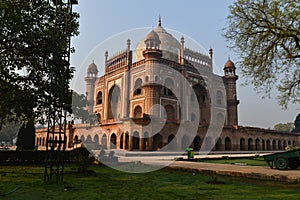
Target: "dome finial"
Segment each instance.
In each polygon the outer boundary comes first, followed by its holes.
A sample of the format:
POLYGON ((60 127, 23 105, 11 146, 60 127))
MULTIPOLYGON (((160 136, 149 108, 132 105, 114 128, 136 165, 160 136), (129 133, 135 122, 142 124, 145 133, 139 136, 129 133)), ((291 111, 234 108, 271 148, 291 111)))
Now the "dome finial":
POLYGON ((161 16, 159 14, 158 25, 160 28, 161 26, 161 16))

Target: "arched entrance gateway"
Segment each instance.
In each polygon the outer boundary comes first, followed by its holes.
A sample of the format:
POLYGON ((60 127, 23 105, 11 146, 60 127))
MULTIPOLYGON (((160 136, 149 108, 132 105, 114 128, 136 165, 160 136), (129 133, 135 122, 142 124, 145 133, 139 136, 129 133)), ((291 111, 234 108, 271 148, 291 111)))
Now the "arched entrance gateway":
POLYGON ((245 140, 246 139, 242 138, 240 140, 240 150, 242 151, 246 149, 245 146, 245 140))
POLYGON ((255 150, 260 150, 260 141, 261 140, 257 139, 255 141, 255 150))
POLYGON ((169 145, 168 148, 169 146, 168 150, 176 150, 177 144, 177 140, 175 136, 175 135, 172 134, 168 136, 168 143, 169 145))
POLYGON ((231 139, 228 137, 226 137, 225 140, 225 151, 229 151, 232 150, 231 147, 231 139))
POLYGON ((139 134, 136 130, 133 134, 133 147, 132 145, 133 150, 139 150, 139 138, 140 140, 139 134))
POLYGON ((219 137, 215 145, 215 150, 217 151, 221 151, 222 149, 222 139, 220 138, 219 137))
POLYGON ((111 136, 110 141, 110 149, 115 149, 116 147, 117 138, 115 133, 114 132, 111 136))
POLYGON ((122 133, 120 137, 120 149, 123 149, 124 137, 124 133, 122 133))
POLYGON ((162 135, 159 133, 158 133, 154 135, 153 138, 153 150, 157 150, 161 149, 163 144, 162 143, 162 135))
POLYGON ((107 112, 108 114, 107 119, 117 119, 121 117, 120 115, 121 107, 121 92, 120 88, 116 85, 115 85, 109 90, 108 101, 108 108, 107 106, 108 112, 107 112))
POLYGON ((193 141, 193 147, 195 151, 199 151, 201 146, 201 140, 199 136, 196 136, 193 141))
POLYGON ((188 138, 187 134, 186 136, 185 134, 182 138, 181 143, 181 149, 184 150, 189 147, 188 138))
POLYGON ((149 136, 148 132, 144 132, 143 137, 143 150, 149 150, 149 138, 148 138, 149 136))
POLYGON ((101 141, 102 147, 105 149, 107 149, 107 138, 106 134, 103 134, 101 141))

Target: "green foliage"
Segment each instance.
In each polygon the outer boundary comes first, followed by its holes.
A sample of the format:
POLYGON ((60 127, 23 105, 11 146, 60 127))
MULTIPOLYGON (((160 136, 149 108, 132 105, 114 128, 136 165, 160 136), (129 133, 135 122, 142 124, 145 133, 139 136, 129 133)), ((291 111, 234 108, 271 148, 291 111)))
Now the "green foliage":
POLYGON ((11 141, 16 137, 21 126, 21 123, 7 122, 6 124, 5 122, 3 126, 1 130, 0 128, 0 141, 11 141))
POLYGON ((86 107, 88 103, 88 102, 85 95, 83 94, 79 94, 74 91, 72 93, 72 113, 75 119, 81 119, 81 123, 85 123, 89 117, 89 114, 87 110, 86 111, 86 107))
POLYGON ((299 25, 300 17, 299 13, 300 5, 299 1, 283 0, 237 0, 230 8, 230 13, 228 17, 228 25, 225 29, 226 31, 224 35, 226 39, 230 42, 229 46, 235 50, 240 57, 239 65, 243 76, 247 78, 246 83, 252 83, 258 92, 263 92, 265 96, 270 96, 272 90, 275 86, 279 92, 278 98, 280 106, 287 107, 288 103, 300 103, 300 72, 299 68, 300 62, 300 27, 299 25))
POLYGON ((298 114, 294 122, 294 124, 295 128, 294 128, 293 132, 297 132, 300 133, 300 114, 298 114))
POLYGON ((274 130, 285 132, 291 132, 294 128, 294 123, 290 122, 286 123, 281 123, 277 124, 274 126, 274 130))
POLYGON ((17 140, 17 150, 31 150, 35 148, 35 129, 34 124, 33 122, 29 122, 26 124, 26 126, 24 122, 20 129, 18 133, 17 140))
POLYGON ((90 114, 87 110, 86 108, 88 104, 88 102, 85 95, 83 94, 79 94, 74 91, 73 90, 72 97, 72 113, 74 118, 76 119, 80 119, 81 121, 81 123, 88 123, 91 125, 95 125, 98 120, 96 114, 90 114))
POLYGON ((79 25, 77 21, 79 15, 75 13, 70 14, 70 9, 67 5, 63 5, 55 7, 51 1, 39 0, 12 0, 8 1, 0 1, 0 84, 0 124, 6 119, 17 121, 30 121, 37 120, 41 123, 44 123, 47 109, 50 105, 64 106, 64 109, 71 111, 71 92, 67 90, 69 82, 72 77, 73 71, 70 67, 68 58, 69 54, 69 47, 70 37, 78 34, 78 29, 79 25), (9 116, 15 116, 10 119, 9 116))
POLYGON ((69 159, 77 164, 78 164, 78 172, 82 173, 87 171, 90 166, 91 166, 95 159, 94 158, 86 148, 82 147, 74 149, 70 152, 70 156, 69 159))

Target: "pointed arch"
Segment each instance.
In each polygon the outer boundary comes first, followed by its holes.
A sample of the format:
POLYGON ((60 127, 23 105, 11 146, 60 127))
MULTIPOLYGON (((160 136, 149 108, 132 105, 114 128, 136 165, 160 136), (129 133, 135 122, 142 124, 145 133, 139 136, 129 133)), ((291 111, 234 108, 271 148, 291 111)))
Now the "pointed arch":
POLYGON ((141 78, 137 78, 134 85, 134 95, 138 95, 142 94, 142 79, 141 78))
POLYGON ((250 138, 248 140, 248 150, 251 151, 253 150, 253 140, 254 139, 250 138))
POLYGON ((230 137, 226 137, 225 140, 225 151, 231 151, 232 149, 231 145, 231 141, 230 137))
POLYGON ((168 144, 169 150, 176 150, 177 144, 177 140, 174 134, 170 134, 168 137, 168 144))
POLYGON ((271 150, 271 143, 269 139, 267 139, 266 144, 266 148, 267 150, 271 150))
POLYGON ((126 131, 125 136, 125 144, 124 149, 129 149, 129 135, 128 131, 126 131))
POLYGON ((134 118, 142 118, 142 108, 140 106, 136 106, 134 109, 134 118))
POLYGON ((101 105, 102 103, 102 91, 99 91, 97 95, 96 103, 97 105, 101 105))
POLYGON ((255 150, 260 150, 260 140, 257 138, 255 141, 255 150))
POLYGON ((116 147, 117 137, 115 133, 112 133, 110 137, 110 149, 115 149, 116 147))
POLYGON ((86 136, 82 135, 81 134, 80 139, 82 142, 85 142, 85 137, 86 136))
POLYGON ((189 139, 187 135, 184 135, 181 140, 181 148, 182 150, 186 150, 186 147, 187 149, 190 145, 188 142, 189 139))
POLYGON ((98 134, 95 134, 93 138, 93 142, 96 144, 99 144, 99 138, 98 134))
POLYGON ((159 133, 158 133, 154 135, 153 138, 153 150, 160 150, 158 149, 162 148, 163 144, 162 143, 162 135, 159 133))
POLYGON ((241 151, 246 150, 245 145, 245 140, 246 139, 242 138, 240 140, 240 149, 241 151))
POLYGON ((135 150, 139 150, 139 141, 140 139, 139 132, 135 131, 133 134, 133 143, 132 148, 135 150))
POLYGON ((148 147, 149 143, 148 145, 149 141, 149 134, 147 131, 143 133, 143 148, 144 150, 148 150, 148 147))
POLYGON ((223 105, 223 100, 224 102, 223 97, 223 93, 221 91, 217 91, 216 96, 216 103, 218 106, 223 105))
POLYGON ((171 96, 173 96, 173 92, 172 91, 174 88, 174 83, 172 79, 170 78, 166 78, 164 84, 164 86, 163 91, 164 95, 171 96))
POLYGON ((122 133, 120 137, 120 149, 123 149, 124 135, 124 133, 122 133))
POLYGON ((277 150, 276 146, 276 142, 275 138, 272 142, 272 150, 277 150))
POLYGON ((169 121, 175 120, 176 116, 175 114, 175 110, 173 106, 171 105, 167 105, 165 106, 166 114, 165 118, 169 121))
POLYGON ((108 105, 107 110, 108 108, 108 114, 107 119, 115 119, 120 118, 121 106, 121 92, 120 88, 116 85, 115 85, 109 90, 108 101, 108 105))
POLYGON ((221 151, 222 149, 221 150, 222 143, 222 139, 220 138, 218 138, 217 142, 216 140, 215 149, 217 151, 221 151))
POLYGON ((107 135, 104 133, 102 136, 101 141, 102 147, 105 149, 107 149, 107 135))
POLYGON ((199 151, 201 146, 201 141, 200 136, 197 135, 194 139, 193 142, 193 147, 195 151, 199 151))

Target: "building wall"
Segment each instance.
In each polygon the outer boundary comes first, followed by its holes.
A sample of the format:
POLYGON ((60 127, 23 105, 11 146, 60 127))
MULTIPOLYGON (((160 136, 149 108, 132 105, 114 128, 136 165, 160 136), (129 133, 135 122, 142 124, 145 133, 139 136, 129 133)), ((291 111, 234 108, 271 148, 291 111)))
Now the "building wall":
MULTIPOLYGON (((189 143, 185 138, 192 136, 187 135, 183 135, 180 137, 174 133, 178 133, 178 124, 174 123, 169 123, 159 132, 150 136, 152 129, 148 127, 143 129, 137 124, 144 123, 141 121, 129 122, 129 121, 118 124, 108 124, 101 128, 98 126, 92 127, 84 125, 74 125, 73 129, 70 129, 67 132, 67 141, 73 144, 68 146, 68 149, 80 146, 82 143, 74 144, 75 138, 76 138, 92 149, 98 149, 102 148, 109 149, 140 150, 157 150, 161 149, 174 151, 185 150, 188 146, 192 147, 197 151, 201 149, 201 151, 210 150, 209 146, 213 147, 212 151, 251 151, 255 152, 262 151, 284 150, 287 145, 300 146, 299 133, 285 133, 269 130, 251 127, 224 127, 221 135, 213 140, 212 137, 206 137, 207 127, 199 127, 197 134, 195 134, 193 138, 188 138, 194 142, 189 143), (171 140, 173 138, 172 134, 175 139, 171 140), (172 141, 172 144, 168 144, 172 141)), ((47 130, 45 129, 36 131, 36 144, 39 149, 45 149, 45 143, 47 130)))

